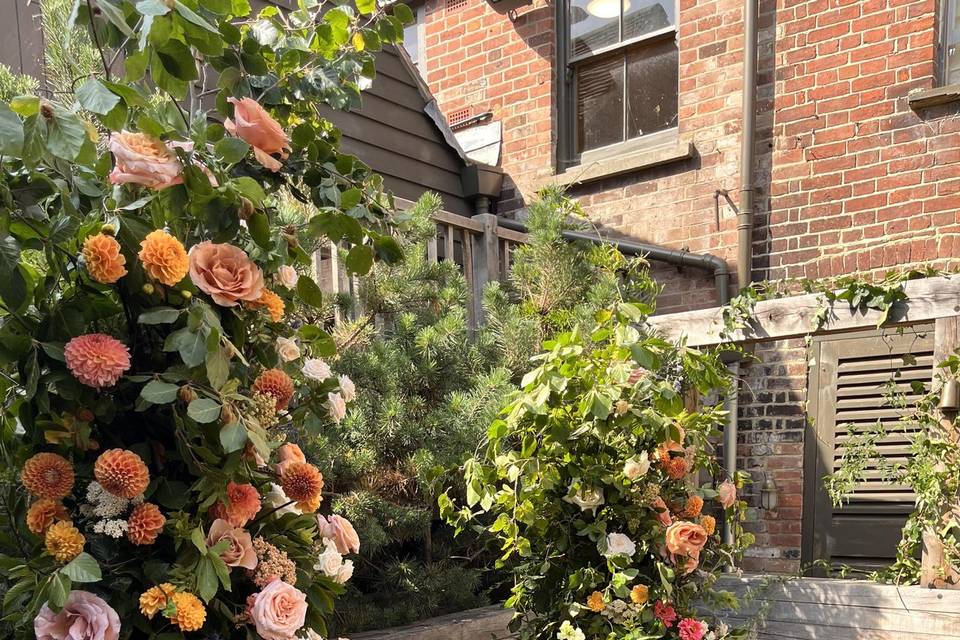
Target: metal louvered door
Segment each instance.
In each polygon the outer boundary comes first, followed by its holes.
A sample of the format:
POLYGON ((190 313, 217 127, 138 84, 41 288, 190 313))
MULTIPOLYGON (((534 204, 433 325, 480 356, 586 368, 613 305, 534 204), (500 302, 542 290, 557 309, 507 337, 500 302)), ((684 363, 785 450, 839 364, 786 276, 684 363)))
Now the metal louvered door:
POLYGON ((861 569, 877 569, 893 562, 904 522, 913 509, 915 496, 909 487, 893 485, 875 462, 869 463, 865 481, 854 488, 843 507, 833 507, 822 481, 839 465, 845 446, 854 434, 868 432, 881 426, 885 435, 876 443, 883 457, 891 463, 903 462, 909 454, 910 436, 916 428, 899 420, 909 414, 916 399, 917 382, 929 389, 933 368, 934 331, 932 325, 918 325, 896 330, 860 332, 814 339, 810 366, 809 411, 815 422, 808 427, 804 469, 805 478, 803 548, 803 563, 824 560, 835 566, 846 565, 861 569), (893 389, 904 403, 889 402, 889 394, 893 389))

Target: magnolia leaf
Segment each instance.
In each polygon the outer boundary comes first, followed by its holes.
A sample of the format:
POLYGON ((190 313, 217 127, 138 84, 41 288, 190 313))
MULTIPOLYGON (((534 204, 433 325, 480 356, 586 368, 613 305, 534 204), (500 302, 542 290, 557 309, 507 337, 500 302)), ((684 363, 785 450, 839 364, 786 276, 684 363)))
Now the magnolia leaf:
POLYGON ((258 211, 252 214, 247 222, 248 228, 253 239, 261 248, 269 249, 271 245, 270 227, 269 220, 264 213, 258 211))
POLYGON ((121 98, 108 89, 99 79, 91 77, 78 88, 75 95, 80 105, 86 110, 99 115, 106 115, 120 102, 121 98))
POLYGON ((175 0, 174 7, 175 5, 177 13, 190 22, 214 34, 220 35, 217 29, 179 0, 175 0))
POLYGON ((221 405, 210 399, 204 398, 199 398, 192 401, 187 408, 187 412, 190 418, 199 423, 209 423, 215 421, 219 417, 221 410, 221 405))
POLYGON ((244 449, 248 441, 247 431, 243 424, 238 421, 235 421, 230 424, 222 427, 219 433, 219 439, 225 453, 229 454, 244 449))
POLYGON ((177 385, 164 382, 160 380, 153 380, 146 384, 141 391, 140 397, 154 404, 164 404, 172 402, 176 399, 179 389, 177 385))
POLYGON ((48 604, 56 610, 61 609, 65 604, 71 590, 72 582, 68 575, 61 572, 57 572, 50 577, 47 590, 48 596, 48 604))
POLYGON ((230 362, 227 349, 219 347, 208 352, 206 356, 206 367, 208 380, 214 389, 220 389, 226 382, 229 376, 229 372, 230 362))
POLYGON ((250 145, 239 138, 227 136, 223 138, 214 145, 214 150, 224 163, 232 164, 243 160, 246 156, 250 149, 250 145))
POLYGON ((6 105, 0 104, 0 154, 5 155, 17 156, 21 155, 23 147, 24 137, 23 125, 19 117, 6 105))
POLYGON ((219 583, 215 569, 209 555, 205 555, 200 560, 198 564, 196 577, 198 594, 205 602, 210 602, 217 592, 219 583))
POLYGON ((57 106, 53 106, 53 116, 48 122, 48 129, 47 148, 53 155, 68 161, 74 161, 78 156, 85 141, 88 139, 86 126, 76 114, 57 106))
POLYGON ((360 275, 368 273, 373 263, 373 249, 368 245, 358 245, 351 248, 344 260, 344 266, 349 272, 360 275))
POLYGON ((309 276, 301 275, 297 282, 297 292, 304 303, 316 308, 321 307, 323 299, 322 293, 318 285, 309 276))
POLYGON ((40 104, 40 99, 36 96, 16 96, 9 102, 9 108, 14 112, 25 118, 30 116, 35 115, 39 112, 40 104))
POLYGON ((103 15, 127 37, 134 39, 135 35, 131 28, 127 23, 124 15, 121 9, 108 2, 98 2, 97 7, 103 15))
POLYGON ((180 317, 182 310, 169 307, 158 307, 145 312, 141 313, 137 321, 141 324, 150 325, 167 324, 175 322, 180 317))
POLYGON ((61 572, 67 575, 73 582, 82 583, 96 582, 102 579, 101 569, 96 559, 88 553, 82 552, 75 558, 61 569, 61 572))

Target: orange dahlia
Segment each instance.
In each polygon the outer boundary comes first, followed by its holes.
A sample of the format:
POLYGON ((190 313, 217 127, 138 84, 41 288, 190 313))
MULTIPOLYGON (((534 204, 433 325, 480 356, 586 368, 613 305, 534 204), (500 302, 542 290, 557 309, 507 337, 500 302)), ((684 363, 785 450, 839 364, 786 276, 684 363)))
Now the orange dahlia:
POLYGON ((53 500, 59 500, 65 497, 71 492, 75 480, 73 466, 67 459, 57 454, 46 452, 41 452, 33 456, 26 461, 21 472, 21 481, 24 487, 33 495, 38 498, 45 498, 53 500))
POLYGON ((138 505, 133 509, 128 519, 128 526, 127 537, 134 545, 149 545, 154 543, 165 525, 165 518, 158 506, 146 502, 138 505))
POLYGON ((173 286, 182 280, 187 274, 189 270, 189 260, 187 252, 181 242, 163 230, 155 230, 147 235, 141 243, 141 249, 139 256, 145 270, 150 277, 168 286, 173 286))
POLYGON ((599 613, 603 611, 606 607, 602 593, 598 591, 594 591, 587 599, 587 606, 591 611, 599 613))
POLYGON ((130 354, 128 348, 118 340, 106 334, 86 334, 74 338, 65 344, 64 353, 67 366, 73 375, 83 384, 98 389, 113 386, 130 366, 130 354))
POLYGON ((175 612, 169 619, 184 632, 189 632, 198 630, 204 625, 206 617, 206 612, 203 604, 199 598, 193 594, 185 592, 177 592, 170 596, 176 608, 175 612))
POLYGON ((116 239, 109 235, 99 233, 86 238, 83 244, 82 253, 88 273, 95 281, 105 284, 112 284, 128 273, 125 268, 125 258, 121 252, 120 245, 116 239))
POLYGON ((210 513, 213 518, 226 520, 234 527, 244 527, 259 511, 261 506, 260 495, 252 484, 240 484, 230 481, 227 486, 226 491, 229 505, 219 501, 211 507, 210 513))
POLYGON ((69 519, 68 513, 64 505, 57 501, 46 498, 41 498, 32 504, 29 508, 26 515, 26 522, 29 530, 36 535, 44 535, 47 530, 54 522, 69 519))
POLYGON ((684 509, 680 516, 686 519, 696 519, 700 514, 704 505, 703 499, 700 496, 694 495, 688 498, 684 509))
POLYGON ((673 457, 663 464, 664 469, 669 478, 676 480, 681 479, 686 476, 690 469, 687 460, 683 457, 673 457))
POLYGON ((283 318, 285 307, 283 300, 275 293, 264 287, 260 297, 256 300, 245 303, 245 306, 252 309, 261 308, 266 308, 271 318, 274 322, 278 322, 283 318))
POLYGON ((102 453, 95 462, 94 471, 95 478, 106 491, 116 496, 128 499, 136 497, 145 491, 149 483, 149 472, 146 465, 138 455, 131 451, 119 449, 110 449, 102 453))
POLYGON ((324 485, 323 477, 320 471, 314 466, 306 462, 294 462, 285 468, 281 477, 281 483, 284 493, 292 500, 299 502, 311 503, 319 498, 324 485))
POLYGON ((699 522, 706 532, 708 536, 712 536, 716 530, 716 520, 713 516, 705 515, 701 517, 699 522))
POLYGON ((645 585, 636 585, 631 589, 630 596, 631 601, 635 604, 641 605, 647 602, 649 598, 649 588, 645 585))
POLYGON ((289 375, 279 369, 267 369, 257 377, 253 385, 253 392, 272 396, 276 402, 276 411, 285 410, 293 396, 294 392, 294 387, 293 382, 289 375))
POLYGON ((45 545, 47 552, 62 564, 68 563, 78 556, 83 550, 85 538, 70 521, 61 521, 53 524, 47 529, 45 536, 45 545))
POLYGON ((151 619, 159 612, 166 608, 173 595, 176 591, 176 587, 172 584, 168 583, 163 583, 149 589, 140 596, 139 601, 140 610, 143 615, 149 619, 151 619))

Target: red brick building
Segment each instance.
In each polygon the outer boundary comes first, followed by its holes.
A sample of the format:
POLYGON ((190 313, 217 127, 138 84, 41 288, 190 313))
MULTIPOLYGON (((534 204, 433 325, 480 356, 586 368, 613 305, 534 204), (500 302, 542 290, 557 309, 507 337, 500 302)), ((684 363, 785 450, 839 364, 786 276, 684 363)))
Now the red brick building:
MULTIPOLYGON (((455 131, 469 131, 470 123, 500 123, 499 164, 506 175, 497 214, 517 217, 540 185, 563 182, 605 232, 666 247, 720 256, 736 272, 741 180, 753 188, 752 279, 817 278, 929 266, 952 268, 960 259, 960 89, 951 83, 960 82, 960 3, 955 0, 760 0, 758 13, 755 165, 750 175, 742 165, 745 10, 743 0, 427 0, 419 7, 416 43, 407 46, 455 131)), ((781 496, 776 513, 757 512, 758 543, 747 568, 796 570, 813 501, 803 444, 813 438, 806 403, 816 392, 809 350, 801 339, 766 342, 757 348, 758 363, 745 368, 739 401, 740 465, 775 477, 781 496)), ((717 305, 713 277, 702 272, 654 262, 654 272, 666 285, 660 311, 670 313, 717 305)))

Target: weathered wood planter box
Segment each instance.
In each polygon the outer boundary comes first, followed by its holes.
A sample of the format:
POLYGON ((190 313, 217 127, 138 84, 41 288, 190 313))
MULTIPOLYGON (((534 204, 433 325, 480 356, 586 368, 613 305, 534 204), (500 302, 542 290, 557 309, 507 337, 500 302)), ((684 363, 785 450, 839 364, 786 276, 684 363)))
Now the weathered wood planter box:
MULTIPOLYGON (((745 603, 743 611, 720 615, 732 625, 738 625, 761 610, 763 621, 758 640, 960 640, 960 591, 932 590, 919 587, 900 587, 860 581, 808 578, 764 586, 761 576, 749 576, 742 578, 725 578, 723 587, 740 594, 756 589, 756 599, 745 603)), ((424 621, 410 626, 354 635, 351 640, 502 640, 512 637, 506 627, 512 614, 498 607, 487 607, 424 621)))

